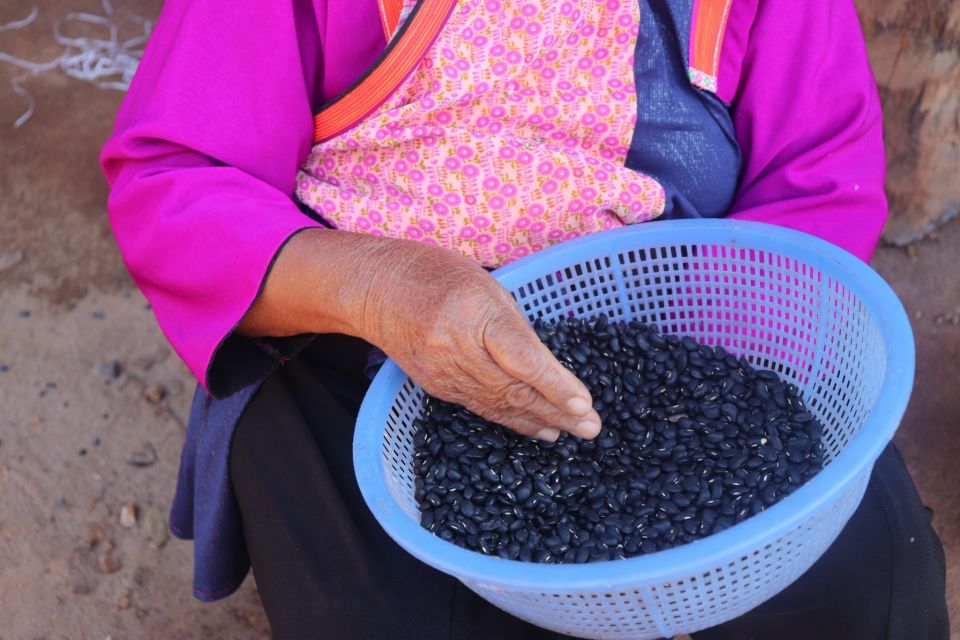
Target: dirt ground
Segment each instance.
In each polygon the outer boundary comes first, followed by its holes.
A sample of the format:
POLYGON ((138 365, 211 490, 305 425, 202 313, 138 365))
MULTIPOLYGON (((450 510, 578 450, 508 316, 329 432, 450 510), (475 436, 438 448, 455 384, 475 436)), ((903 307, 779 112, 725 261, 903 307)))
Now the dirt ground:
MULTIPOLYGON (((205 605, 190 599, 191 545, 168 537, 164 524, 173 490, 184 423, 193 385, 184 367, 166 345, 145 302, 127 276, 103 214, 106 188, 96 164, 97 151, 108 134, 122 95, 53 72, 23 82, 36 100, 36 114, 20 129, 10 127, 27 103, 8 88, 15 71, 0 63, 0 640, 255 639, 268 637, 268 626, 250 579, 232 599, 205 605)), ((900 294, 914 324, 918 349, 917 383, 908 414, 897 437, 927 503, 937 511, 935 523, 947 547, 952 611, 960 613, 960 478, 960 434, 956 431, 960 408, 960 257, 960 221, 953 221, 932 237, 904 249, 882 248, 873 264, 900 294)), ((50 60, 62 51, 50 38, 53 21, 70 11, 100 9, 93 0, 43 1, 38 21, 25 30, 0 33, 0 51, 37 60, 50 60)), ((32 5, 19 0, 0 5, 0 24, 26 16, 32 5)), ((150 17, 160 8, 158 0, 139 0, 122 5, 150 17)), ((960 638, 960 619, 953 623, 960 638)))

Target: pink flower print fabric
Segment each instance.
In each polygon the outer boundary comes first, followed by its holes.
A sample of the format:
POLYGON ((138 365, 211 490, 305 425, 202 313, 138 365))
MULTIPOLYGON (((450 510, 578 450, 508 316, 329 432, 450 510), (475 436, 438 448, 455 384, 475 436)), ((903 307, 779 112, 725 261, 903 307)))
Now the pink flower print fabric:
POLYGON ((636 97, 633 79, 633 53, 640 20, 638 4, 629 0, 573 0, 561 1, 465 0, 458 5, 424 60, 376 113, 350 131, 313 147, 298 176, 297 196, 336 228, 438 244, 492 268, 564 240, 606 229, 647 221, 663 213, 665 192, 655 179, 623 167, 636 120, 636 97))

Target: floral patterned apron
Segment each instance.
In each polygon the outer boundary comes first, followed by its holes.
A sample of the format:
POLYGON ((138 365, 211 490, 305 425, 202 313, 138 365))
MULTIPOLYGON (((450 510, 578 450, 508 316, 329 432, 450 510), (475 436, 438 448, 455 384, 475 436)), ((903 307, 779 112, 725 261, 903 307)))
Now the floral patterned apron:
POLYGON ((638 4, 631 0, 460 0, 422 60, 378 108, 353 128, 314 145, 298 175, 296 196, 337 229, 429 242, 456 251, 492 268, 559 242, 609 228, 647 221, 663 213, 665 192, 656 179, 624 167, 636 120, 637 101, 633 76, 633 58, 640 17, 638 4))

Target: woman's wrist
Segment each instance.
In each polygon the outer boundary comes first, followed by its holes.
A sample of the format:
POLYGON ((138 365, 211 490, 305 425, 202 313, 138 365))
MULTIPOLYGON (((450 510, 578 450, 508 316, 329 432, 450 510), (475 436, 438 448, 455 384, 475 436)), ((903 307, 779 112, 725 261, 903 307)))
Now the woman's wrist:
POLYGON ((384 245, 395 241, 328 229, 309 228, 299 232, 282 248, 265 280, 259 296, 241 322, 237 330, 244 335, 281 337, 306 333, 342 333, 370 340, 372 324, 368 319, 378 312, 370 307, 378 298, 376 291, 389 271, 379 266, 388 250, 384 245))

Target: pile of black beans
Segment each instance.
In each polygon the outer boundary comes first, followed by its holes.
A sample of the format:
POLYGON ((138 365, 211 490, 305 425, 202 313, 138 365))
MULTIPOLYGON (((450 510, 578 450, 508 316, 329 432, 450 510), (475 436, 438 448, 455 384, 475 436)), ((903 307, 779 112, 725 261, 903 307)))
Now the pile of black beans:
POLYGON ((413 434, 416 496, 423 528, 461 547, 504 558, 545 563, 566 563, 618 559, 667 549, 717 533, 771 506, 815 475, 823 465, 822 427, 807 410, 796 388, 769 370, 758 370, 718 346, 705 346, 688 337, 661 334, 656 328, 636 322, 611 322, 604 317, 535 323, 535 332, 558 359, 588 385, 604 427, 598 437, 588 441, 564 433, 554 444, 536 441, 489 422, 462 407, 428 397, 413 434))

